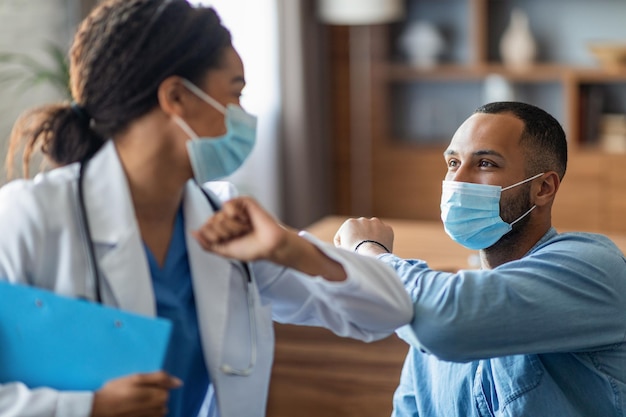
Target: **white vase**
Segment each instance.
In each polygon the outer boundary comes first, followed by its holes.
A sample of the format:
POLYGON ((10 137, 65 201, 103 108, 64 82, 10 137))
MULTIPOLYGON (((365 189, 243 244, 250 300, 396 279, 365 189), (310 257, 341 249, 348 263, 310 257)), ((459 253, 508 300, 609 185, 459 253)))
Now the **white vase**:
POLYGON ((438 64, 439 58, 444 49, 445 45, 444 39, 438 30, 432 23, 424 21, 418 21, 409 24, 399 38, 399 48, 408 58, 410 63, 414 66, 422 68, 431 68, 438 64))
POLYGON ((514 69, 525 69, 532 65, 535 59, 537 50, 536 43, 530 30, 528 17, 526 13, 519 9, 515 9, 512 11, 510 23, 504 32, 500 42, 500 54, 505 65, 514 69))

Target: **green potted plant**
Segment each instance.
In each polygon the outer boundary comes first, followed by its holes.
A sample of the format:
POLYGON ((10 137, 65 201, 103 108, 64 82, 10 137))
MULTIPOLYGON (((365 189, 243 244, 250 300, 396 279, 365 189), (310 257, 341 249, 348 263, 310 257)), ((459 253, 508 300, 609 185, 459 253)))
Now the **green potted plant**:
POLYGON ((66 52, 56 44, 48 44, 42 49, 49 58, 49 62, 45 64, 27 54, 14 52, 0 52, 0 84, 10 84, 18 91, 24 91, 37 85, 47 84, 53 87, 66 98, 71 99, 69 83, 69 67, 66 52))

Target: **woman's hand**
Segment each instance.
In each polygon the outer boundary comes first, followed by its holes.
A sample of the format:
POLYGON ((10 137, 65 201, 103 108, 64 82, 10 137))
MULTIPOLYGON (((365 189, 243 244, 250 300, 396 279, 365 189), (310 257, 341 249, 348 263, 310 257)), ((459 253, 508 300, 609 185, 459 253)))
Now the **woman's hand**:
POLYGON ((341 265, 328 257, 314 245, 297 234, 294 230, 288 229, 280 224, 276 220, 260 207, 254 199, 247 197, 242 197, 227 201, 219 212, 210 218, 194 235, 197 240, 204 249, 223 256, 243 261, 251 261, 263 259, 297 270, 312 276, 320 276, 331 281, 340 281, 346 278, 345 271, 341 265))
POLYGON ((216 213, 198 230, 194 233, 194 237, 205 250, 227 257, 244 261, 251 261, 261 259, 276 260, 276 258, 287 243, 288 230, 277 222, 273 217, 260 207, 256 201, 249 197, 238 197, 224 203, 221 210, 216 213))
POLYGON ((91 417, 162 417, 168 413, 167 404, 169 397, 169 389, 181 387, 182 381, 164 372, 160 371, 146 374, 135 374, 109 381, 99 390, 94 395, 91 417))

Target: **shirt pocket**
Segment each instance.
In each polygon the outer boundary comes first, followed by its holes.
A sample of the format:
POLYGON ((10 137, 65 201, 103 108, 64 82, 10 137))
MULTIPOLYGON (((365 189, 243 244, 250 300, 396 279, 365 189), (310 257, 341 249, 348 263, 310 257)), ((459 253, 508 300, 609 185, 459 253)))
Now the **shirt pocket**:
POLYGON ((515 355, 488 360, 485 365, 489 367, 489 372, 482 372, 481 380, 482 390, 475 395, 482 396, 490 392, 489 402, 492 415, 497 416, 502 415, 506 412, 516 415, 512 410, 523 409, 525 396, 540 385, 544 372, 540 359, 537 355, 515 355))

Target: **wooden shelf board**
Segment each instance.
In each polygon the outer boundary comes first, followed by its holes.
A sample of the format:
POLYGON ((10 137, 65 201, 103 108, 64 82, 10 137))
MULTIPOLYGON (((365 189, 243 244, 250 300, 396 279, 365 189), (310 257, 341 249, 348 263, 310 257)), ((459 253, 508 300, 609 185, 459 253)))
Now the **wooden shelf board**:
POLYGON ((559 82, 570 79, 580 82, 626 82, 626 70, 607 69, 599 67, 580 67, 558 64, 537 64, 524 69, 512 69, 497 63, 474 65, 446 64, 427 69, 419 68, 403 63, 379 63, 379 75, 384 79, 391 82, 396 81, 402 82, 411 81, 479 81, 491 74, 499 74, 514 82, 559 82))

